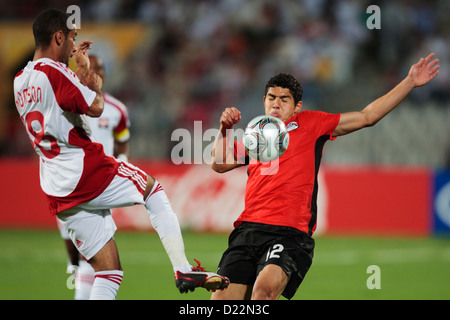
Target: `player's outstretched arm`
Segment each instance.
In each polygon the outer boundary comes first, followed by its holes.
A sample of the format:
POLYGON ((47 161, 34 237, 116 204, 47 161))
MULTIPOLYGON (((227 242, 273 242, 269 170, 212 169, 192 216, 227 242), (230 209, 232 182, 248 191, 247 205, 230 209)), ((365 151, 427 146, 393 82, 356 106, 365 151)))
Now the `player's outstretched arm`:
POLYGON ((226 108, 222 114, 220 120, 220 128, 215 140, 212 152, 212 161, 211 166, 214 171, 221 173, 229 171, 237 167, 241 166, 234 157, 234 153, 231 147, 230 147, 228 135, 230 129, 232 129, 233 125, 237 123, 241 120, 241 114, 239 110, 233 107, 231 108, 226 108))
POLYGON ((421 58, 416 64, 412 65, 407 77, 389 92, 371 103, 361 111, 355 112, 342 113, 338 124, 333 133, 334 136, 344 135, 362 128, 374 125, 391 111, 406 97, 413 88, 425 85, 438 75, 439 71, 438 59, 432 60, 434 56, 434 53, 430 53, 425 59, 421 58))
POLYGON ((87 115, 93 117, 100 117, 103 111, 104 101, 102 92, 103 80, 94 72, 90 68, 90 61, 87 52, 90 48, 92 41, 83 41, 78 45, 76 50, 74 54, 77 66, 75 73, 78 77, 82 83, 92 90, 96 92, 97 94, 95 99, 89 108, 87 115))

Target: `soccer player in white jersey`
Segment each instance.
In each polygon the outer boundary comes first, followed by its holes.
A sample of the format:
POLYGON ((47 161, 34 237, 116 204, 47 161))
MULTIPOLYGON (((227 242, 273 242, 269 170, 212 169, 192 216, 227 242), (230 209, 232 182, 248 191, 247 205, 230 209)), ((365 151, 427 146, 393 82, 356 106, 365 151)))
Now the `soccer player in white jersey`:
MULTIPOLYGON (((106 155, 113 156, 119 160, 128 161, 129 155, 130 123, 126 106, 120 101, 104 91, 103 93, 104 103, 104 109, 101 117, 88 117, 93 139, 97 142, 102 144, 106 155)), ((85 300, 89 299, 93 283, 95 279, 95 272, 92 267, 79 253, 77 249, 71 240, 68 233, 59 222, 58 224, 59 230, 65 244, 69 258, 68 273, 75 273, 75 293, 74 298, 77 300, 85 300)), ((95 55, 89 55, 90 69, 98 75, 104 83, 106 79, 103 60, 99 57, 95 55)))
POLYGON ((183 293, 201 286, 209 290, 222 289, 229 285, 229 279, 204 270, 200 266, 192 267, 185 256, 184 245, 178 220, 161 185, 152 177, 133 165, 105 155, 102 145, 92 141, 87 116, 98 117, 102 114, 104 106, 101 78, 91 70, 87 52, 93 42, 85 40, 75 47, 76 28, 67 28, 68 15, 59 10, 49 9, 40 14, 33 23, 33 32, 35 43, 35 56, 14 79, 15 104, 35 150, 39 156, 41 186, 48 199, 51 214, 55 214, 68 233, 78 250, 95 270, 95 279, 89 299, 115 299, 123 277, 118 251, 113 237, 116 227, 111 216, 110 208, 140 204, 146 206, 151 222, 161 240, 174 269, 176 286, 183 293), (67 66, 71 56, 75 56, 77 68, 73 73, 67 66))

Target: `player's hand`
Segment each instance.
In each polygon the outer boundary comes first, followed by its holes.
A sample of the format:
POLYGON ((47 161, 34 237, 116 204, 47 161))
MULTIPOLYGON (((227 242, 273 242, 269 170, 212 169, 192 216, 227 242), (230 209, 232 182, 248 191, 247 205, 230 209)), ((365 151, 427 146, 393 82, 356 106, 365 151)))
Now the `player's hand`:
POLYGON ((90 66, 90 61, 88 56, 87 51, 91 49, 90 45, 92 44, 92 41, 82 41, 82 42, 78 44, 76 50, 74 54, 76 63, 78 68, 82 69, 89 70, 90 66))
POLYGON ((101 92, 103 84, 103 80, 97 74, 90 70, 90 61, 88 56, 87 51, 91 49, 90 45, 94 42, 86 40, 78 44, 76 50, 74 54, 77 65, 77 69, 75 72, 83 84, 90 88, 92 90, 96 92, 101 92))
POLYGON ((440 66, 438 65, 439 59, 435 59, 431 61, 435 55, 434 53, 430 53, 425 59, 421 58, 418 63, 414 64, 411 68, 408 75, 409 80, 411 81, 414 87, 422 86, 426 84, 438 75, 440 66))
POLYGON ((233 127, 234 124, 238 123, 241 119, 241 112, 237 109, 234 107, 230 107, 232 108, 226 108, 222 114, 220 121, 221 126, 225 129, 229 129, 233 127))
POLYGON ((92 90, 98 93, 100 93, 102 89, 103 83, 103 81, 101 77, 97 74, 91 70, 83 68, 78 68, 75 72, 82 84, 83 84, 92 90))
POLYGON ((82 83, 84 84, 92 90, 98 93, 100 93, 102 89, 103 83, 103 81, 101 77, 97 74, 91 70, 87 70, 89 71, 83 76, 83 79, 81 79, 82 83))

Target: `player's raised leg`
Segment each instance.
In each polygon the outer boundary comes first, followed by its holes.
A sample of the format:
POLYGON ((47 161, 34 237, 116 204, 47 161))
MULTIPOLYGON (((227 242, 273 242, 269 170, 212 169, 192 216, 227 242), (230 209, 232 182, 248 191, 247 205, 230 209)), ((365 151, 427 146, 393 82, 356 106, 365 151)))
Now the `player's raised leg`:
POLYGON ((169 257, 175 271, 189 271, 193 268, 189 263, 185 255, 184 248, 184 244, 178 219, 173 210, 166 194, 160 183, 150 176, 147 176, 147 186, 144 196, 145 202, 145 206, 148 212, 152 225, 157 232, 169 257))
POLYGON ((192 291, 197 287, 203 287, 209 290, 218 290, 226 288, 229 283, 228 278, 207 271, 201 267, 199 261, 197 267, 192 267, 189 263, 185 255, 185 249, 181 231, 178 219, 173 211, 167 196, 159 182, 150 176, 147 176, 147 186, 144 194, 145 204, 152 224, 159 236, 172 264, 175 274, 177 288, 182 292, 192 291))

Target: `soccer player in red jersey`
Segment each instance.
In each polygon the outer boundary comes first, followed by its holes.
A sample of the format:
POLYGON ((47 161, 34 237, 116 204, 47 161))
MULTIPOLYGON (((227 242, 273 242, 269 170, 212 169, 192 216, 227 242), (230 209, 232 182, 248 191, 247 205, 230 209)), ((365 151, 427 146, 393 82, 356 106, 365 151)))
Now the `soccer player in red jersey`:
POLYGON ((245 196, 245 208, 234 224, 235 228, 230 235, 228 248, 224 253, 219 264, 218 273, 229 278, 231 283, 226 290, 213 293, 212 299, 277 299, 282 295, 289 299, 293 297, 312 262, 314 246, 313 234, 316 228, 317 208, 316 202, 318 189, 317 177, 325 141, 374 125, 396 107, 409 93, 413 88, 425 85, 439 74, 438 58, 433 60, 433 53, 412 66, 407 77, 388 93, 374 101, 360 111, 337 114, 314 111, 302 111, 302 86, 293 76, 286 74, 279 74, 270 79, 266 86, 263 100, 265 114, 274 116, 284 121, 290 136, 289 148, 275 163, 263 163, 254 160, 250 162, 241 143, 229 144, 231 130, 241 119, 241 112, 236 108, 226 108, 220 117, 220 128, 213 150, 212 170, 222 173, 244 165, 248 165, 248 177, 245 196))

